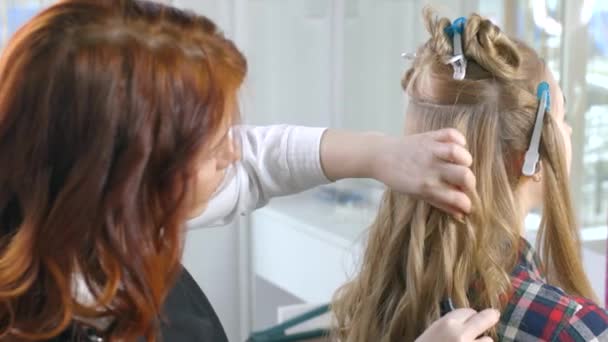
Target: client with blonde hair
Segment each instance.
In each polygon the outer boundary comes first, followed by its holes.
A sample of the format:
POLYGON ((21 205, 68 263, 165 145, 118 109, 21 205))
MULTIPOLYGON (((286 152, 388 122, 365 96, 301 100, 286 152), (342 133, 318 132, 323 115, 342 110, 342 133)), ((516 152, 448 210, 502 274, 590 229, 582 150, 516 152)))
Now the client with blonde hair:
POLYGON ((377 217, 371 228, 360 273, 337 293, 333 307, 337 321, 336 333, 341 341, 414 341, 431 324, 445 313, 444 307, 495 308, 502 312, 499 326, 489 334, 500 341, 608 341, 608 313, 596 305, 596 297, 583 270, 580 243, 568 183, 571 154, 570 129, 565 119, 563 94, 552 74, 536 53, 527 45, 504 34, 492 22, 476 14, 452 24, 447 18, 437 19, 430 10, 425 10, 425 23, 431 37, 418 51, 401 84, 410 99, 406 121, 406 135, 450 127, 456 128, 465 134, 473 159, 472 168, 477 178, 476 193, 472 194, 474 211, 462 223, 421 200, 389 190, 385 194, 377 217), (524 239, 524 218, 532 209, 543 208, 537 248, 541 255, 524 239))

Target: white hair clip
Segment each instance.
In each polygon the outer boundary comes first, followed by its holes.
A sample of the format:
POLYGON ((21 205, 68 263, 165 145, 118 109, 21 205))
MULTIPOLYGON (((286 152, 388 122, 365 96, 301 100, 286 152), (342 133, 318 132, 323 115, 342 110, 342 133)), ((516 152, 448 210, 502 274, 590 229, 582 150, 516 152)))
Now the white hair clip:
POLYGON ((529 147, 525 155, 524 164, 522 170, 523 175, 531 177, 537 172, 537 167, 539 160, 539 147, 543 124, 545 114, 550 107, 550 88, 547 82, 541 82, 537 89, 537 96, 539 101, 539 105, 537 110, 536 119, 529 147))
POLYGON ((407 60, 414 60, 417 56, 417 54, 412 52, 405 52, 401 54, 401 57, 407 60))
POLYGON ((467 60, 463 53, 462 42, 462 37, 464 30, 466 22, 466 18, 460 17, 454 21, 451 25, 445 28, 445 32, 453 41, 453 57, 448 60, 447 64, 451 64, 453 66, 454 70, 453 78, 457 80, 463 80, 466 75, 467 64, 467 60))

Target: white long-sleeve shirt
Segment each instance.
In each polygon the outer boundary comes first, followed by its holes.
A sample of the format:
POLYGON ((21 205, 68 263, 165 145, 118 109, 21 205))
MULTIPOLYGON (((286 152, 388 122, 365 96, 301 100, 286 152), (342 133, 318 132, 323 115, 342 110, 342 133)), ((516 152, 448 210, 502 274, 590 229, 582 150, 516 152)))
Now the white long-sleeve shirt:
POLYGON ((227 172, 225 180, 216 192, 205 211, 201 216, 190 221, 189 226, 194 229, 198 228, 222 225, 232 222, 237 216, 246 214, 265 205, 274 197, 294 194, 329 182, 322 169, 320 157, 320 146, 322 135, 326 129, 284 125, 262 127, 242 126, 235 129, 234 133, 239 140, 240 144, 242 159, 230 168, 227 172))

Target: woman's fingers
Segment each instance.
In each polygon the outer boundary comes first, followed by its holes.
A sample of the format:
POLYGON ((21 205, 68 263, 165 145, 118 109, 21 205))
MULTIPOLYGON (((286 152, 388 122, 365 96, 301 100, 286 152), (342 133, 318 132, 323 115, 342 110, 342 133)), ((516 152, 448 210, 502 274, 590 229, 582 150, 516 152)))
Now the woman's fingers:
POLYGON ((464 191, 470 193, 474 192, 476 187, 476 180, 474 175, 472 171, 467 167, 459 165, 447 163, 443 163, 437 167, 442 180, 453 187, 464 191))
POLYGON ((472 164, 472 156, 464 146, 465 141, 464 136, 454 129, 446 129, 432 133, 437 143, 432 148, 433 154, 436 159, 433 166, 440 178, 437 183, 437 187, 430 195, 429 202, 455 216, 461 218, 462 215, 470 213, 472 206, 471 201, 467 194, 475 192, 476 184, 476 180, 474 175, 470 168, 472 164), (457 210, 456 214, 453 209, 457 210))
POLYGON ((492 338, 488 337, 489 336, 485 336, 475 340, 475 342, 493 342, 492 338))
POLYGON ((474 309, 468 308, 461 308, 452 311, 448 313, 442 317, 442 320, 448 321, 452 321, 459 324, 463 324, 466 322, 471 318, 478 314, 474 309))
POLYGON ((447 211, 452 214, 457 214, 461 215, 470 213, 472 209, 472 202, 465 192, 459 190, 444 182, 440 182, 427 194, 426 200, 433 205, 447 211), (456 209, 456 213, 452 212, 456 209))
POLYGON ((462 308, 453 311, 447 314, 432 324, 415 342, 434 342, 438 341, 445 342, 491 342, 492 340, 487 337, 477 337, 483 334, 495 324, 498 320, 499 313, 494 310, 485 310, 479 313, 472 309, 468 308, 462 308))
POLYGON ((453 217, 460 221, 464 221, 464 216, 462 209, 461 209, 447 205, 444 205, 444 204, 440 202, 436 202, 429 200, 427 200, 429 204, 438 209, 439 209, 444 212, 449 214, 453 217))
POLYGON ((468 195, 474 193, 476 185, 475 177, 470 168, 472 161, 471 155, 465 147, 467 141, 462 134, 454 129, 445 129, 431 132, 397 138, 381 136, 365 136, 372 141, 372 157, 367 165, 372 165, 372 177, 382 182, 394 190, 402 192, 425 200, 434 206, 460 219, 471 212, 472 207, 471 200, 468 195))
POLYGON ((455 129, 451 128, 447 128, 431 132, 431 136, 437 141, 448 143, 455 143, 462 146, 466 146, 466 139, 462 133, 455 129))
POLYGON ((435 157, 443 161, 456 164, 461 165, 468 167, 472 165, 472 157, 469 151, 463 146, 452 142, 448 143, 444 142, 438 142, 433 149, 433 153, 435 157))
POLYGON ((500 318, 500 314, 498 311, 491 309, 487 309, 468 318, 464 324, 467 335, 465 335, 465 338, 473 340, 476 337, 481 335, 493 326, 498 322, 500 318))

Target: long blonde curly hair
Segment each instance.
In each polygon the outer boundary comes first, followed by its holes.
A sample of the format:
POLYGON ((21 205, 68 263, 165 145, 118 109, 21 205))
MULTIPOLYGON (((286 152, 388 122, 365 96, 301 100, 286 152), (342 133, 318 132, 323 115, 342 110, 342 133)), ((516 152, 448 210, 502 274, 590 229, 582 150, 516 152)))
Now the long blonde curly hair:
MULTIPOLYGON (((336 338, 345 342, 392 341, 412 341, 440 316, 440 302, 449 297, 457 307, 503 309, 511 287, 510 273, 517 261, 523 222, 514 192, 521 177, 521 168, 515 166, 528 147, 536 115, 537 104, 536 87, 547 75, 544 63, 534 51, 523 43, 510 38, 490 21, 476 14, 469 16, 463 35, 463 50, 469 62, 465 81, 453 80, 453 67, 445 62, 453 55, 452 41, 443 30, 451 24, 447 18, 438 19, 431 10, 425 9, 425 25, 431 37, 418 51, 412 66, 403 78, 403 86, 410 99, 408 110, 408 133, 418 133, 450 127, 458 128, 466 137, 468 147, 473 157, 472 169, 477 178, 476 193, 472 194, 474 209, 463 224, 423 201, 389 190, 385 194, 375 222, 371 226, 360 273, 335 294, 333 309, 336 319, 336 338)), ((537 243, 543 260, 543 270, 551 283, 571 294, 595 298, 582 266, 580 246, 568 183, 568 175, 563 143, 557 124, 551 115, 545 115, 540 150, 542 167, 544 207, 539 236, 537 243)))

